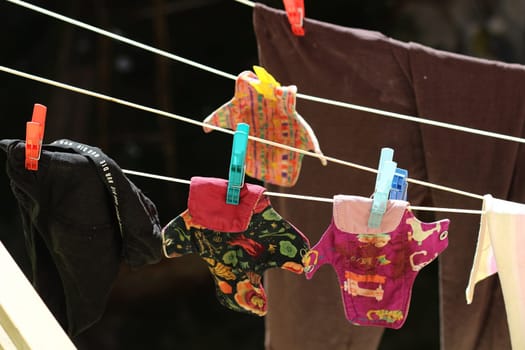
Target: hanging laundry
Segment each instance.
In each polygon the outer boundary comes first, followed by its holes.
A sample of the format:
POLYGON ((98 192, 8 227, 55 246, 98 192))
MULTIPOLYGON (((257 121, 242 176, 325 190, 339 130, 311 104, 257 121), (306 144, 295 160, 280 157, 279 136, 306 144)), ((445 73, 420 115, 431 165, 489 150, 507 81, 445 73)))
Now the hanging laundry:
MULTIPOLYGON (((250 71, 241 72, 236 80, 235 94, 233 98, 206 118, 204 122, 209 124, 231 129, 235 129, 237 124, 243 122, 250 125, 250 135, 306 150, 312 150, 322 156, 318 141, 313 131, 306 121, 295 111, 297 86, 281 86, 270 74, 260 67, 254 67, 257 75, 250 71)), ((262 181, 281 186, 291 187, 297 182, 300 171, 303 155, 295 152, 249 140, 248 145, 246 164, 246 174, 262 181)), ((326 166, 326 160, 321 159, 322 163, 326 166)), ((207 133, 211 129, 204 128, 207 133)))
POLYGON ((261 281, 263 272, 268 268, 279 267, 298 274, 303 273, 302 258, 309 248, 309 243, 306 237, 292 225, 282 218, 272 207, 268 198, 263 195, 264 187, 246 183, 240 192, 240 201, 238 205, 226 204, 227 181, 222 179, 198 177, 192 177, 187 209, 162 229, 162 236, 165 257, 173 258, 192 253, 199 254, 208 265, 216 286, 216 295, 222 305, 233 310, 263 316, 267 311, 267 298, 261 281))
POLYGON ((474 295, 474 290, 477 283, 494 274, 498 273, 502 288, 512 345, 512 349, 525 349, 525 299, 525 257, 522 250, 525 245, 525 205, 517 203, 493 198, 491 195, 484 195, 483 211, 476 250, 474 260, 466 293, 467 303, 471 305, 474 295))
POLYGON ((376 326, 398 329, 404 324, 407 316, 414 281, 419 271, 435 259, 448 245, 448 233, 449 219, 431 223, 424 223, 418 220, 408 208, 408 202, 399 200, 390 200, 379 228, 368 228, 368 221, 372 205, 372 199, 356 196, 335 195, 334 200, 332 222, 319 241, 304 258, 304 268, 307 279, 311 279, 316 271, 324 264, 331 264, 337 273, 347 319, 355 325, 376 326))
MULTIPOLYGON (((525 66, 479 59, 433 49, 419 44, 401 42, 375 31, 351 28, 305 19, 304 24, 307 34, 299 40, 291 33, 285 13, 257 3, 254 12, 254 25, 259 53, 259 62, 283 84, 293 84, 306 94, 495 132, 524 137, 525 109, 525 66)), ((412 177, 477 193, 491 193, 494 197, 525 203, 525 148, 519 144, 376 115, 358 110, 337 107, 304 99, 300 102, 301 112, 315 131, 324 153, 375 168, 380 147, 387 146, 396 150, 396 161, 406 166, 412 177)), ((450 245, 439 260, 439 320, 426 318, 423 338, 439 339, 442 350, 476 350, 509 349, 511 345, 500 284, 497 278, 489 278, 476 287, 476 297, 472 305, 467 305, 463 297, 468 280, 479 226, 479 216, 447 214, 452 223, 450 245)), ((324 282, 307 287, 307 281, 293 279, 277 270, 269 270, 266 274, 269 313, 265 323, 267 347, 277 349, 300 350, 316 350, 326 346, 326 339, 331 338, 331 348, 373 350, 379 347, 383 331, 378 327, 353 327, 327 301, 339 296, 339 291, 334 287, 332 271, 321 269, 315 278, 324 282), (301 309, 301 305, 312 305, 308 310, 301 309)), ((373 185, 373 176, 339 167, 320 167, 314 162, 304 161, 300 179, 293 192, 328 196, 337 193, 350 193, 368 196, 373 185)), ((317 241, 328 224, 322 218, 331 216, 330 208, 321 207, 315 203, 275 200, 274 204, 288 220, 300 223, 312 242, 317 241)), ((409 196, 412 205, 479 209, 482 201, 419 186, 411 186, 409 196)), ((424 347, 414 339, 413 347, 424 347)), ((444 218, 443 214, 437 212, 435 218, 444 218)), ((433 277, 429 277, 429 283, 437 284, 433 277)), ((433 305, 426 310, 432 312, 437 308, 433 305)))
POLYGON ((0 140, 0 148, 7 153, 7 173, 10 179, 13 193, 18 202, 29 256, 32 268, 32 284, 57 319, 72 337, 77 335, 99 320, 104 312, 110 291, 116 279, 121 261, 135 267, 158 262, 162 256, 160 232, 161 228, 155 206, 132 182, 128 180, 114 161, 97 148, 68 140, 61 140, 43 146, 38 171, 25 170, 25 143, 19 140, 0 140))

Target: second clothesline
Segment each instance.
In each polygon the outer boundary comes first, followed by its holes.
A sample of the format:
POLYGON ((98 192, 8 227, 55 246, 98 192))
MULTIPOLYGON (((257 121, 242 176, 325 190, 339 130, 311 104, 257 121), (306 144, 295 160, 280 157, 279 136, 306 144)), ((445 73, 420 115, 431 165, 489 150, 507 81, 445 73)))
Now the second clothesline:
MULTIPOLYGON (((263 193, 268 196, 287 198, 320 202, 331 203, 335 202, 332 198, 321 197, 315 196, 284 193, 267 191, 263 193)), ((137 176, 159 180, 189 185, 191 184, 191 180, 188 180, 165 176, 143 172, 127 169, 123 169, 123 172, 129 175, 137 176)), ((455 208, 430 207, 422 206, 414 206, 410 205, 409 208, 413 210, 454 213, 469 214, 476 214, 480 215, 484 213, 482 210, 478 210, 455 208)))
MULTIPOLYGON (((233 135, 235 131, 202 122, 186 117, 154 108, 145 106, 135 103, 96 92, 74 86, 31 74, 0 65, 0 71, 61 88, 67 90, 130 107, 136 109, 177 120, 190 124, 195 125, 233 135)), ((377 174, 377 169, 365 166, 359 164, 312 152, 257 137, 250 135, 247 137, 253 141, 280 148, 330 162, 377 174)), ((483 196, 478 194, 416 179, 410 178, 406 178, 407 182, 472 198, 483 200, 483 196)))

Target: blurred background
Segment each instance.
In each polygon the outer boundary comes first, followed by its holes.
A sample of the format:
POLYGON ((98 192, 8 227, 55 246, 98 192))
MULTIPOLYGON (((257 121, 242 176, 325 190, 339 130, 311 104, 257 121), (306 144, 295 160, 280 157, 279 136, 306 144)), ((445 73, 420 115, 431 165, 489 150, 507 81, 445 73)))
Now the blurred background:
MULTIPOLYGON (((1 65, 195 119, 201 120, 233 96, 234 81, 147 52, 56 20, 2 0, 0 8, 1 65)), ((0 138, 25 138, 25 123, 30 119, 34 102, 48 106, 45 142, 66 138, 100 147, 123 168, 186 179, 192 176, 211 176, 227 178, 232 136, 215 132, 207 135, 198 127, 0 72, 0 99, 1 117, 0 138)), ((219 305, 208 270, 198 256, 187 256, 132 271, 123 266, 103 319, 74 341, 79 349, 264 349, 264 319, 233 312, 219 305)), ((82 1, 32 0, 34 4, 235 75, 257 64, 257 46, 252 25, 252 9, 232 0, 86 0, 82 1)), ((376 0, 370 1, 344 0, 305 1, 306 17, 344 26, 374 30, 399 40, 417 42, 439 49, 513 63, 525 63, 525 2, 516 0, 491 1, 487 0, 376 0)), ((401 330, 386 332, 380 349, 418 348, 439 349, 437 264, 433 263, 417 277, 409 319, 401 330), (420 319, 425 319, 425 329, 420 326, 420 319)), ((0 171, 0 239, 29 276, 29 268, 20 220, 5 171, 0 171)), ((132 176, 132 180, 157 205, 162 225, 166 223, 186 208, 188 186, 132 176)), ((261 2, 282 10, 282 0, 261 2)), ((5 156, 0 154, 0 167, 5 168, 5 156)), ((368 166, 377 166, 375 159, 368 166)), ((302 111, 298 100, 297 111, 302 111)))

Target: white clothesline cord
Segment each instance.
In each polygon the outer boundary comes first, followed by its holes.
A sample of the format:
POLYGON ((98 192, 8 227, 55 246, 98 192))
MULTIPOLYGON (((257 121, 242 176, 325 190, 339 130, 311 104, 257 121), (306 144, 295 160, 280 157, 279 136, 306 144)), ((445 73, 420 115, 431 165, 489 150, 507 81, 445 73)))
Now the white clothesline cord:
POLYGON ((255 2, 250 1, 246 0, 233 0, 235 1, 251 7, 255 7, 255 2))
MULTIPOLYGON (((131 102, 95 92, 52 80, 20 71, 0 65, 0 71, 15 75, 71 91, 101 99, 116 103, 155 114, 174 119, 191 124, 219 131, 225 133, 233 135, 235 131, 223 128, 157 109, 145 106, 131 102)), ((320 159, 324 159, 331 162, 378 174, 377 169, 327 156, 320 155, 316 153, 289 146, 249 135, 248 138, 255 141, 320 159)), ((416 184, 469 197, 483 200, 483 196, 469 192, 460 190, 415 179, 407 178, 407 182, 416 184)))
POLYGON ((409 206, 410 209, 415 210, 427 211, 442 212, 454 213, 473 214, 483 214, 486 213, 482 210, 461 209, 453 208, 428 207, 416 206, 409 206))
MULTIPOLYGON (((86 29, 113 39, 151 52, 162 56, 194 67, 209 72, 235 81, 237 76, 211 67, 153 47, 122 36, 73 19, 45 9, 20 0, 5 0, 7 1, 76 26, 86 29)), ((407 115, 378 109, 339 101, 297 93, 297 97, 302 99, 331 105, 344 108, 357 110, 392 118, 410 121, 449 129, 484 136, 520 143, 525 143, 525 138, 518 137, 479 129, 417 117, 407 115)), ((238 0, 234 0, 250 6, 248 1, 238 0)))
POLYGON ((155 179, 165 181, 184 184, 188 185, 192 184, 190 180, 187 180, 170 177, 153 174, 142 172, 131 170, 126 169, 122 169, 123 172, 127 174, 143 177, 155 179))
MULTIPOLYGON (((264 194, 268 196, 296 199, 329 203, 334 203, 333 199, 324 197, 311 196, 292 194, 276 192, 265 191, 264 194)), ((137 176, 155 179, 172 182, 190 185, 192 181, 187 180, 153 174, 131 170, 126 169, 122 169, 124 173, 137 176)), ((426 207, 420 206, 409 206, 410 209, 414 210, 427 211, 444 212, 453 213, 476 214, 481 214, 484 212, 480 210, 460 209, 454 208, 426 207)))
POLYGON ((525 143, 525 138, 502 134, 494 132, 467 127, 429 119, 425 119, 393 112, 386 111, 364 106, 317 97, 296 93, 297 97, 306 100, 327 104, 335 106, 357 110, 388 117, 430 125, 454 130, 478 135, 501 139, 503 140, 521 143, 525 143))

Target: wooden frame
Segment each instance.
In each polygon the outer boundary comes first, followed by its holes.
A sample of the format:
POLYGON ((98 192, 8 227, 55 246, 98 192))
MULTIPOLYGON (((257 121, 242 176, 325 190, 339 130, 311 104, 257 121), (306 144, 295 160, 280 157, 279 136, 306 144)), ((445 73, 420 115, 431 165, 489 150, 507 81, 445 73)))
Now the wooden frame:
POLYGON ((65 350, 76 349, 74 345, 49 310, 1 242, 0 243, 0 349, 10 350, 15 349, 56 349, 65 350))

